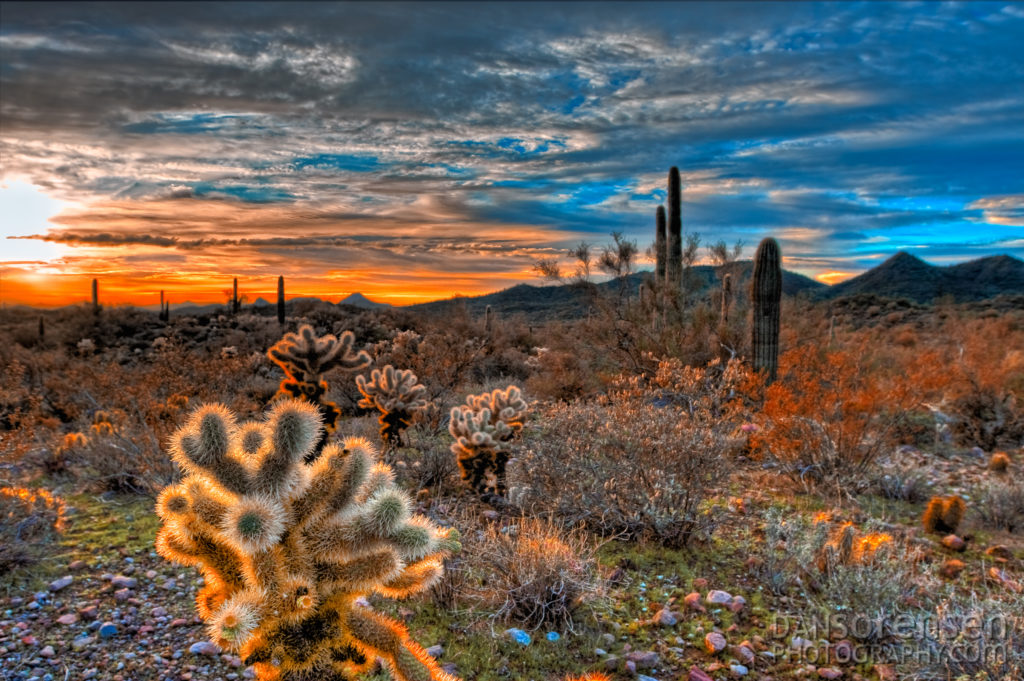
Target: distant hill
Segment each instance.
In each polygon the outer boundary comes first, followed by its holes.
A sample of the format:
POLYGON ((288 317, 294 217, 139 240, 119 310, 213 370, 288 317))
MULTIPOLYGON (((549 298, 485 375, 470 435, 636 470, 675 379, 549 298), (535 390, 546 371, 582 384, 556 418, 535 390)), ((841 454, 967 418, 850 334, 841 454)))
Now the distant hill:
MULTIPOLYGON (((570 285, 533 286, 526 284, 520 284, 494 293, 472 297, 461 297, 412 305, 402 309, 434 315, 446 313, 464 304, 471 315, 482 315, 487 306, 504 315, 521 314, 531 321, 538 322, 559 319, 573 319, 585 316, 590 305, 587 292, 582 286, 570 285)), ((692 288, 697 296, 706 297, 721 284, 719 274, 732 273, 737 291, 746 289, 753 271, 753 261, 741 261, 725 266, 721 269, 708 265, 695 266, 691 270, 692 288)), ((814 293, 827 286, 803 275, 783 270, 783 292, 787 295, 795 295, 803 291, 814 293)), ((597 284, 595 288, 605 293, 614 293, 620 285, 625 285, 629 295, 636 295, 637 289, 645 278, 652 276, 650 271, 631 274, 624 283, 614 280, 597 284)))
POLYGON ((1008 255, 991 256, 951 266, 934 266, 902 250, 874 268, 855 277, 822 290, 820 296, 830 299, 868 294, 889 298, 903 298, 921 303, 928 303, 939 297, 950 296, 958 302, 971 302, 983 300, 1002 294, 1024 294, 1024 261, 1008 255))
POLYGON ((355 292, 339 302, 338 305, 350 305, 366 309, 387 309, 393 307, 389 304, 376 302, 369 299, 359 292, 355 292))

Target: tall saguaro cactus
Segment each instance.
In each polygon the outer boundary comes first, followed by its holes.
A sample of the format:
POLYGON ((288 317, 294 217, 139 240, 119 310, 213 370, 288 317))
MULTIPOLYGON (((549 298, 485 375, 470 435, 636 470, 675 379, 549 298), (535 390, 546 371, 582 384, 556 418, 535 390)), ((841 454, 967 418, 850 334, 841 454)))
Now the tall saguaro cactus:
POLYGON ((754 258, 754 270, 751 288, 751 298, 753 311, 752 328, 752 351, 755 370, 766 371, 769 381, 775 381, 778 367, 778 345, 780 322, 782 283, 781 252, 777 242, 771 237, 764 239, 759 245, 754 258))
POLYGON ((727 324, 729 312, 732 300, 732 281, 731 274, 728 273, 723 276, 722 287, 721 314, 721 320, 723 324, 727 324))
POLYGON ((682 232, 681 209, 681 188, 679 170, 674 165, 670 170, 668 180, 668 194, 667 237, 666 278, 668 285, 672 290, 676 290, 680 287, 682 278, 682 232))
POLYGON ((279 324, 283 325, 285 322, 285 314, 284 281, 283 275, 278 278, 277 316, 279 324))
POLYGON ((232 310, 232 314, 237 315, 239 311, 238 282, 237 278, 233 278, 233 283, 232 310))
POLYGON ((666 275, 666 215, 664 206, 659 205, 656 210, 656 230, 655 247, 656 263, 655 278, 657 283, 664 284, 666 275))
POLYGON ((95 277, 92 280, 92 308, 94 313, 98 313, 100 309, 99 305, 98 296, 98 281, 95 277))

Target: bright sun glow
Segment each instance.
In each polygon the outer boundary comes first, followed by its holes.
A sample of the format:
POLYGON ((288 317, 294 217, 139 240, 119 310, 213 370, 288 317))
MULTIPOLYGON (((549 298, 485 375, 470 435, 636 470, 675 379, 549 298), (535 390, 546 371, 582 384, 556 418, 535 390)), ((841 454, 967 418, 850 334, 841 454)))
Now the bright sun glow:
POLYGON ((0 263, 49 261, 61 255, 61 249, 58 245, 35 239, 10 238, 44 234, 56 225, 48 221, 70 205, 49 196, 36 186, 22 181, 10 181, 0 183, 0 263))

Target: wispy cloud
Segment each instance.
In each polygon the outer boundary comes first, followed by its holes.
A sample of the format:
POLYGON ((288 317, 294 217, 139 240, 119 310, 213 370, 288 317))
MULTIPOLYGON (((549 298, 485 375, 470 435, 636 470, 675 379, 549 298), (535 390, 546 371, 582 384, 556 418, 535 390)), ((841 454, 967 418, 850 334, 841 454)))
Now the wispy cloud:
MULTIPOLYGON (((270 267, 309 274, 336 287, 369 283, 353 273, 373 266, 381 272, 430 271, 432 295, 450 274, 453 290, 496 288, 529 276, 529 260, 583 239, 602 242, 613 229, 648 244, 669 165, 683 169, 685 224, 709 240, 755 242, 771 233, 781 237, 789 266, 823 278, 860 270, 903 247, 935 260, 1017 250, 1024 233, 1024 95, 1019 94, 1024 16, 1012 3, 730 3, 698 4, 374 3, 279 5, 237 3, 57 5, 6 4, 0 35, 0 152, 3 178, 20 178, 77 207, 54 218, 55 227, 28 235, 72 249, 79 257, 59 262, 70 273, 90 270, 90 258, 120 259, 125 273, 172 270, 210 277, 218 260, 261 276, 270 267)), ((394 287, 411 284, 389 273, 394 287)))

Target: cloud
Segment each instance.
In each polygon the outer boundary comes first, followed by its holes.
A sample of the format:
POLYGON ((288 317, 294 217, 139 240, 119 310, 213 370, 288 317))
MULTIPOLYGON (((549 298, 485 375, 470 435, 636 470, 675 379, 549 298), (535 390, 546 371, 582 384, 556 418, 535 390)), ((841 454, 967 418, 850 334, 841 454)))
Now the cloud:
POLYGON ((509 255, 501 272, 524 271, 528 254, 554 252, 582 238, 598 242, 617 230, 645 245, 653 238, 653 211, 664 200, 665 172, 674 164, 683 170, 685 228, 713 240, 756 242, 769 233, 792 234, 793 264, 829 260, 834 271, 854 271, 902 246, 971 258, 979 249, 1020 243, 1024 168, 1024 97, 1017 93, 1024 15, 1000 3, 899 4, 730 3, 707 4, 353 3, 341 5, 203 4, 5 5, 0 74, 0 152, 4 176, 24 178, 51 196, 86 207, 62 214, 53 231, 32 231, 43 240, 109 256, 134 249, 183 253, 190 268, 203 249, 244 249, 248 261, 310 257, 317 268, 346 248, 389 269, 404 265, 383 251, 455 271, 494 272, 484 253, 509 255))

